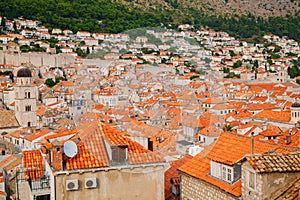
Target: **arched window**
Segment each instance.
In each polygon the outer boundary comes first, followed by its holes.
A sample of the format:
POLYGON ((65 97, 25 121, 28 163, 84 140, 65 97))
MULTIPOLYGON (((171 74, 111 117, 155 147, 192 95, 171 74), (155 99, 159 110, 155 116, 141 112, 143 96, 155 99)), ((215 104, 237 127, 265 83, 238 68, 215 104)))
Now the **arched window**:
POLYGON ((25 92, 25 98, 30 98, 30 92, 25 92))

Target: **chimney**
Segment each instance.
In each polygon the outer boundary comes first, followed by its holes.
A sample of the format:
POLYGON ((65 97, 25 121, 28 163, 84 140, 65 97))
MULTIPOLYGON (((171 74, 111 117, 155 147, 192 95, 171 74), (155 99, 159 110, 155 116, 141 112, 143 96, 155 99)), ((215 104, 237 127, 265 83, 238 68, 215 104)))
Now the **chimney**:
POLYGON ((250 153, 251 155, 254 154, 254 132, 251 133, 250 147, 250 153))
POLYGON ((292 144, 291 143, 291 135, 287 135, 286 138, 286 145, 292 144))
POLYGON ((64 170, 62 168, 63 161, 62 154, 62 150, 63 152, 62 146, 58 145, 60 146, 53 146, 50 153, 51 154, 50 159, 51 157, 51 165, 54 169, 56 171, 64 170))

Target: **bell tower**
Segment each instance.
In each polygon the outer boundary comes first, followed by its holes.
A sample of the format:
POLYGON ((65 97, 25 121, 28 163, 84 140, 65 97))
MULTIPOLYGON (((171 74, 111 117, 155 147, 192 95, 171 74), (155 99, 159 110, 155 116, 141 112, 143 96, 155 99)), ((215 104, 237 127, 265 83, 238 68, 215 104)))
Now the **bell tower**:
POLYGON ((291 107, 291 122, 296 123, 300 120, 300 103, 296 102, 294 102, 291 107))
POLYGON ((32 85, 32 76, 31 71, 27 68, 21 68, 17 73, 15 91, 15 114, 16 118, 21 126, 24 127, 36 127, 37 125, 37 118, 36 113, 37 87, 32 85))

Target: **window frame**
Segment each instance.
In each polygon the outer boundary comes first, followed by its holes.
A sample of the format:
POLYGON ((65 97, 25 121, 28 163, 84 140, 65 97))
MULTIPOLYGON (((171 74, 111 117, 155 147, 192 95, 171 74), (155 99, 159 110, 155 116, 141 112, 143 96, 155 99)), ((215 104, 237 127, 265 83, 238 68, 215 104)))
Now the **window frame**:
POLYGON ((234 182, 234 168, 233 166, 229 166, 221 163, 216 162, 212 160, 211 159, 210 166, 210 175, 215 178, 219 179, 230 184, 234 182))
POLYGON ((247 176, 248 174, 248 179, 247 183, 249 188, 253 190, 257 189, 256 188, 256 179, 255 172, 251 171, 248 171, 247 176), (252 182, 254 183, 251 183, 252 182))

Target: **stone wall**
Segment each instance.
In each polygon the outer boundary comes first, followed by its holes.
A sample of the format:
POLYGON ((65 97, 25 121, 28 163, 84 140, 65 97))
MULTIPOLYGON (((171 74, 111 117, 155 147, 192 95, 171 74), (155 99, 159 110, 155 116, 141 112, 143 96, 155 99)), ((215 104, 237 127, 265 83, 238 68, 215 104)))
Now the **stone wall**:
POLYGON ((75 59, 76 58, 72 55, 66 54, 57 54, 37 53, 33 52, 27 53, 14 53, 10 52, 0 51, 0 63, 3 64, 12 64, 18 66, 22 64, 20 63, 31 63, 36 66, 44 66, 42 65, 51 66, 65 66, 74 63, 75 59))
POLYGON ((238 199, 238 198, 231 195, 211 184, 205 182, 199 179, 193 177, 186 174, 181 173, 180 175, 181 179, 181 184, 180 182, 181 188, 181 192, 180 190, 182 200, 199 200, 197 199, 206 200, 234 200, 238 199))
POLYGON ((120 200, 124 199, 133 200, 164 200, 164 168, 162 165, 158 166, 152 166, 142 167, 118 169, 110 169, 92 172, 82 172, 70 173, 69 175, 65 174, 56 175, 55 179, 56 185, 56 200, 91 199, 112 200, 120 200), (66 180, 71 180, 75 179, 79 180, 79 189, 74 191, 70 191, 66 190, 66 180), (98 187, 91 189, 85 188, 85 178, 91 178, 93 177, 97 178, 98 187))
POLYGON ((247 175, 249 170, 250 171, 255 172, 251 167, 248 162, 245 162, 242 166, 242 196, 244 200, 263 200, 274 199, 274 196, 272 196, 280 190, 284 188, 297 179, 300 178, 300 173, 268 173, 260 174, 256 173, 255 176, 255 187, 254 189, 250 188, 248 182, 249 182, 248 175, 247 175))

